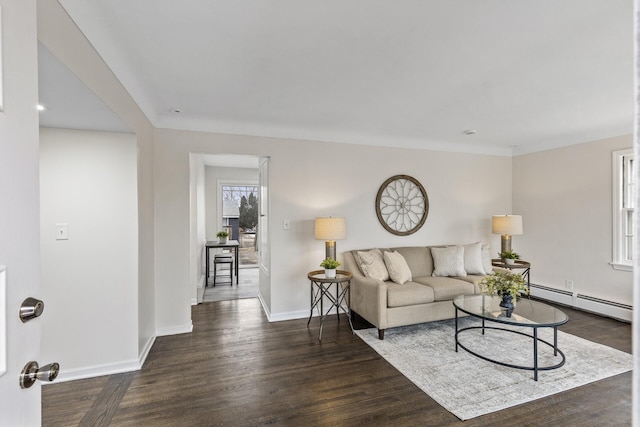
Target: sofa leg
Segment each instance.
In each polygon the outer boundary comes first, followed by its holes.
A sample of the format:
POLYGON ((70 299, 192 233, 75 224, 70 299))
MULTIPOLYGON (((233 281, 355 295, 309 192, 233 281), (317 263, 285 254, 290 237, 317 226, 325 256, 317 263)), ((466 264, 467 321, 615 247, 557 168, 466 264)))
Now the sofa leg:
POLYGON ((382 329, 378 329, 378 335, 380 340, 383 340, 384 338, 384 331, 386 330, 382 329))

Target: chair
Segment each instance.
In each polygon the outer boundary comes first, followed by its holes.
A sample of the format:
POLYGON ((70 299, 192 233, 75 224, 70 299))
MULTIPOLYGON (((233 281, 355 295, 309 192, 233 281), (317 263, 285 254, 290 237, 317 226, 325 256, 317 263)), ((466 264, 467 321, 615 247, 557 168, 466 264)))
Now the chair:
POLYGON ((224 252, 226 253, 215 254, 214 259, 214 270, 213 287, 217 286, 216 285, 217 277, 217 265, 228 264, 229 268, 230 285, 233 286, 234 263, 234 259, 232 253, 224 252))

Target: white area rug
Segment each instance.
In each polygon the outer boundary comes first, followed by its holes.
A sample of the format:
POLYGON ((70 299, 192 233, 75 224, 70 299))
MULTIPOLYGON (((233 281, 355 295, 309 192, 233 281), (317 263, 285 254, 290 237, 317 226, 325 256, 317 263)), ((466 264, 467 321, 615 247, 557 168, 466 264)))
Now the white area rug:
MULTIPOLYGON (((455 353, 454 320, 448 320, 385 330, 385 340, 378 340, 377 329, 357 330, 356 334, 410 380, 446 409, 461 419, 465 420, 534 400, 632 370, 632 355, 558 331, 558 347, 567 356, 565 365, 555 370, 541 371, 537 382, 533 380, 533 372, 505 367, 485 361, 470 354, 461 348, 455 353)), ((532 339, 513 333, 489 330, 483 337, 478 329, 460 333, 460 342, 479 353, 509 363, 526 366, 533 366, 533 350, 532 339)), ((539 346, 539 366, 556 365, 562 358, 553 355, 553 349, 545 344, 539 346)), ((553 344, 553 334, 550 328, 541 328, 538 336, 553 344)), ((460 327, 481 324, 475 319, 460 319, 460 327)), ((524 332, 531 333, 531 329, 523 329, 524 332)))

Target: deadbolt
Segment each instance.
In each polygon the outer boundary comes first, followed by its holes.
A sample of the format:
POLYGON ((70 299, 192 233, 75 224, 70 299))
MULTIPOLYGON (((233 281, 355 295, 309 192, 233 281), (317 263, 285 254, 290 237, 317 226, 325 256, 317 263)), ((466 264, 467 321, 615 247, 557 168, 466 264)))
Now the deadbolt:
POLYGON ((43 313, 44 307, 43 301, 30 297, 24 300, 20 308, 20 318, 23 323, 35 318, 39 316, 43 313))
POLYGON ((54 362, 39 368, 38 362, 32 361, 26 364, 20 375, 20 386, 24 389, 31 387, 37 380, 46 381, 54 381, 57 377, 59 373, 59 364, 54 362))

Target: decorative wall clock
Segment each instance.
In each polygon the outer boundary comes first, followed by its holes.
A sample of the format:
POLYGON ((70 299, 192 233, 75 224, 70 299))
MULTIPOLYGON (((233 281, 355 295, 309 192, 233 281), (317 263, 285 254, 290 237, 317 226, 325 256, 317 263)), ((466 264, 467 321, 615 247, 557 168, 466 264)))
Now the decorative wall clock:
POLYGON ((419 181, 410 176, 404 175, 397 175, 388 179, 383 183, 378 191, 375 203, 377 217, 384 228, 391 233, 396 235, 403 236, 412 234, 418 231, 424 224, 428 215, 429 207, 428 197, 426 191, 419 181))

